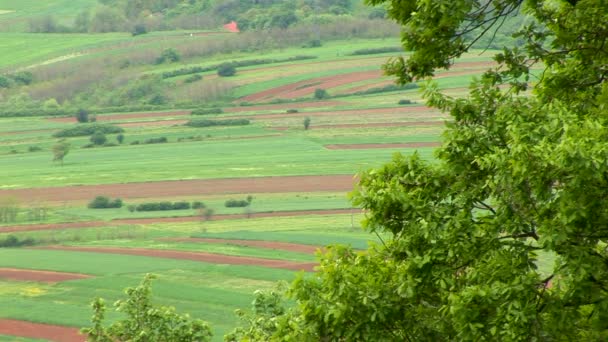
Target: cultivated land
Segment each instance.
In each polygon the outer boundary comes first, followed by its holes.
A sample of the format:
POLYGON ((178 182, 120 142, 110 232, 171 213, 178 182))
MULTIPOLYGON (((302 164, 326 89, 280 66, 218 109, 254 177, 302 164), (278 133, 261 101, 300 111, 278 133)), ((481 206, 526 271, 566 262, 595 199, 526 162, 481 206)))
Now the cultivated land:
MULTIPOLYGON (((74 328, 86 326, 90 315, 89 302, 98 295, 111 303, 122 296, 123 288, 137 284, 147 272, 159 275, 153 286, 154 300, 212 323, 217 341, 238 322, 233 310, 249 307, 254 289, 271 288, 277 280, 292 280, 297 270, 314 271, 315 251, 333 243, 341 243, 363 248, 379 239, 361 230, 362 212, 350 204, 346 196, 356 183, 356 172, 381 165, 395 153, 418 153, 430 160, 439 142, 446 116, 425 106, 418 88, 390 89, 391 79, 381 75, 381 64, 398 53, 351 55, 356 50, 399 45, 399 39, 330 41, 315 49, 296 47, 252 53, 216 54, 209 58, 194 57, 178 64, 134 67, 135 72, 153 75, 186 67, 214 65, 224 60, 282 59, 304 54, 315 58, 237 68, 237 75, 226 80, 218 78, 214 71, 202 72, 203 82, 229 82, 230 94, 213 103, 222 113, 193 116, 191 111, 204 105, 179 105, 147 111, 116 110, 96 116, 99 122, 116 124, 124 128, 124 142, 115 146, 84 148, 90 137, 67 138, 72 147, 63 164, 51 162, 56 131, 80 125, 70 116, 0 118, 0 206, 17 209, 16 219, 0 223, 0 241, 12 235, 21 241, 31 239, 33 246, 0 249, 0 341, 21 338, 78 341, 74 328), (128 205, 164 201, 203 201, 213 214, 197 209, 144 212, 127 210, 128 205), (250 125, 197 128, 183 125, 192 118, 219 119, 251 119, 250 125), (97 195, 122 198, 126 206, 117 209, 88 209, 86 204, 97 195), (231 199, 242 200, 252 195, 250 207, 226 209, 224 202, 231 199), (330 98, 314 99, 315 89, 325 89, 330 98), (145 143, 147 139, 166 137, 167 143, 145 143), (304 129, 304 119, 310 118, 310 128, 304 129), (36 336, 27 332, 34 329, 42 332, 36 336)), ((166 33, 132 38, 126 34, 88 35, 11 34, 0 61, 0 68, 36 68, 45 63, 76 67, 100 56, 113 56, 158 44, 155 39, 182 41, 184 33, 166 33)), ((435 82, 456 96, 464 93, 470 79, 492 65, 485 53, 467 54, 452 70, 439 74, 435 82)), ((20 24, 20 9, 0 0, 1 15, 20 24)), ((176 75, 160 82, 174 82, 176 95, 197 91, 176 75)), ((191 38, 204 42, 218 37, 201 35, 191 38)), ((107 313, 110 321, 119 317, 115 312, 107 313)), ((108 141, 116 142, 116 134, 109 134, 108 141)), ((48 5, 63 6, 61 0, 48 5)))

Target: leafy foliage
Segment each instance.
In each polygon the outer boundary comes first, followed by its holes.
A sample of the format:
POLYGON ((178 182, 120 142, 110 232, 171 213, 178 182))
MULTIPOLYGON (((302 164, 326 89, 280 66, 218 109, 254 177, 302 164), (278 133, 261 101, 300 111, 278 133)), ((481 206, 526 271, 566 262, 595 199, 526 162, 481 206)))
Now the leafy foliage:
POLYGON ((63 165, 63 161, 65 157, 69 152, 71 147, 71 144, 67 141, 63 139, 62 139, 52 146, 53 159, 54 163, 56 161, 60 161, 62 166, 63 165))
POLYGON ((139 286, 125 289, 127 299, 117 301, 114 305, 117 311, 123 313, 127 317, 108 326, 104 326, 106 306, 104 300, 100 298, 96 299, 91 305, 94 312, 92 319, 93 326, 89 328, 84 328, 80 331, 87 335, 87 341, 96 342, 129 341, 157 341, 161 342, 178 341, 210 341, 212 335, 211 330, 207 323, 198 319, 193 319, 188 315, 183 315, 176 313, 174 307, 156 306, 151 302, 151 282, 154 276, 147 274, 139 286))
POLYGON ((221 65, 220 65, 217 71, 218 76, 227 77, 234 76, 236 73, 236 69, 234 65, 230 63, 225 63, 221 65))
MULTIPOLYGON (((424 88, 427 104, 452 115, 435 163, 423 160, 419 155, 405 156, 398 154, 383 167, 360 174, 360 183, 352 194, 353 203, 367 212, 364 225, 371 233, 389 233, 389 238, 363 252, 347 247, 332 247, 323 255, 316 274, 300 277, 289 290, 297 308, 269 318, 258 316, 263 322, 276 321, 271 339, 307 341, 379 340, 384 341, 592 341, 608 339, 608 144, 608 117, 604 114, 608 105, 608 53, 604 48, 608 35, 608 7, 604 1, 537 1, 503 0, 484 1, 368 0, 370 4, 387 4, 388 15, 403 24, 404 47, 414 53, 407 59, 395 58, 384 69, 404 83, 432 76, 436 69, 448 68, 456 58, 466 52, 477 38, 468 36, 472 31, 493 32, 505 17, 521 9, 532 15, 537 22, 524 26, 518 36, 523 44, 505 49, 494 57, 498 65, 472 83, 470 96, 458 99, 441 94, 432 82, 424 88), (534 64, 546 69, 530 95, 523 92, 528 89, 534 64), (555 264, 540 270, 539 258, 555 258, 555 264)), ((265 324, 257 324, 249 337, 268 332, 265 324)))
POLYGON ((112 200, 109 198, 105 196, 96 196, 87 206, 88 208, 95 209, 121 208, 123 205, 123 201, 119 198, 112 200))
POLYGON ((59 131, 52 135, 55 137, 72 137, 92 135, 98 132, 104 134, 124 133, 124 129, 120 127, 108 124, 90 123, 80 125, 70 128, 59 131))
POLYGON ((250 120, 246 119, 231 119, 217 120, 199 119, 191 120, 185 125, 193 127, 201 127, 224 126, 241 126, 250 124, 250 120))

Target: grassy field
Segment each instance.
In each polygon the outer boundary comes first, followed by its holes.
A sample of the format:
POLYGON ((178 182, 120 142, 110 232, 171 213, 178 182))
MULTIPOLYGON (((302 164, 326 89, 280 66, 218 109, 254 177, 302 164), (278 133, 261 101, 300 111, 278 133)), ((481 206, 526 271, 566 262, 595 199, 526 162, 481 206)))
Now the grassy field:
MULTIPOLYGON (((352 55, 356 50, 399 46, 398 37, 390 39, 355 39, 325 43, 321 48, 295 47, 248 52, 193 54, 177 63, 156 65, 140 63, 113 73, 146 77, 186 67, 216 65, 221 62, 260 59, 283 59, 306 54, 315 59, 241 67, 233 78, 219 80, 230 85, 230 94, 213 101, 181 106, 177 102, 158 107, 159 114, 117 112, 97 115, 100 121, 123 125, 125 140, 120 146, 81 148, 89 143, 89 136, 66 139, 72 146, 62 165, 52 162, 53 133, 79 124, 48 117, 0 118, 0 205, 7 199, 2 190, 177 180, 304 175, 349 175, 384 164, 396 152, 417 153, 432 161, 435 148, 326 149, 328 144, 440 143, 445 115, 425 108, 419 89, 352 95, 353 89, 386 83, 391 78, 374 76, 351 83, 329 81, 356 73, 380 70, 381 63, 401 53, 352 55), (311 92, 287 101, 277 94, 239 107, 242 97, 304 81, 313 91, 320 78, 326 78, 330 99, 311 101, 311 92), (182 126, 191 117, 174 111, 219 105, 225 112, 199 118, 225 119, 244 116, 253 120, 249 126, 194 128, 182 126), (145 139, 167 137, 168 144, 144 144, 145 139), (311 127, 304 129, 303 120, 310 115, 311 127), (410 105, 398 105, 403 98, 416 102, 410 105)), ((159 257, 43 249, 47 246, 141 248, 169 251, 205 252, 223 256, 240 256, 298 262, 314 262, 315 255, 298 251, 247 246, 234 243, 230 239, 290 243, 319 247, 339 243, 362 249, 384 237, 369 234, 360 227, 363 214, 349 203, 346 193, 331 191, 298 192, 290 190, 276 193, 215 193, 202 196, 161 196, 124 198, 126 205, 155 201, 201 200, 218 215, 336 209, 347 209, 344 214, 218 219, 204 220, 198 210, 131 212, 125 207, 117 209, 87 209, 87 201, 49 201, 45 203, 17 203, 20 212, 14 222, 0 222, 0 241, 11 236, 34 240, 35 248, 0 248, 0 267, 80 273, 94 276, 88 279, 66 281, 55 284, 0 279, 0 317, 76 327, 86 326, 91 313, 87 303, 101 295, 110 303, 120 298, 125 287, 135 285, 149 272, 159 275, 153 286, 154 302, 171 306, 212 323, 217 341, 238 322, 233 310, 249 307, 254 290, 272 288, 277 281, 294 279, 294 271, 251 265, 217 264, 159 257), (254 198, 249 209, 224 207, 228 198, 241 199, 251 194, 254 198), (35 207, 47 208, 47 217, 39 222, 29 219, 27 213, 35 207), (214 244, 174 239, 207 238, 226 240, 214 244), (183 222, 162 222, 162 218, 190 216, 200 216, 183 222), (43 230, 30 224, 77 224, 43 230), (33 229, 21 232, 2 232, 7 227, 17 225, 33 229), (138 218, 152 219, 143 223, 117 221, 138 218), (85 222, 98 222, 97 226, 86 226, 85 222)), ((116 61, 155 49, 194 43, 217 44, 218 37, 203 37, 187 42, 183 32, 168 32, 133 38, 126 34, 82 35, 4 33, 0 68, 29 68, 35 72, 42 63, 54 63, 61 68, 105 61, 116 61)), ((24 23, 25 18, 61 7, 57 14, 66 21, 93 1, 49 1, 43 10, 32 1, 14 2, 0 0, 0 10, 0 25, 24 23)), ((441 75, 437 80, 441 88, 459 93, 481 69, 470 65, 488 62, 488 53, 477 52, 463 56, 458 73, 441 75)), ((176 94, 191 88, 181 75, 161 81, 176 94)), ((203 73, 203 82, 218 82, 215 71, 203 73)), ((0 341, 14 341, 12 336, 0 336, 0 341)), ((110 321, 120 318, 113 312, 108 313, 110 321)), ((107 135, 108 141, 116 142, 116 135, 107 135)))

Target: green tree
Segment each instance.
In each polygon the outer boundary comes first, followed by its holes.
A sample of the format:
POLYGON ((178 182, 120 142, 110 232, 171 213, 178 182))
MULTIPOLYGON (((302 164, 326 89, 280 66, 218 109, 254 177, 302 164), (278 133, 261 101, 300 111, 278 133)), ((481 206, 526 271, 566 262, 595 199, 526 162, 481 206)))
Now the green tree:
POLYGON ((90 138, 91 143, 95 145, 102 145, 106 143, 107 139, 107 138, 103 132, 101 131, 96 131, 90 138))
POLYGON ((318 88, 314 90, 314 98, 320 100, 328 98, 329 96, 328 92, 324 89, 318 88))
POLYGON ((80 123, 85 123, 89 122, 89 112, 85 109, 81 109, 83 108, 79 109, 75 116, 77 121, 80 123))
POLYGON ((305 119, 303 121, 303 125, 305 130, 308 130, 310 127, 311 121, 310 117, 305 117, 305 119))
POLYGON ((322 258, 316 274, 300 277, 290 288, 298 309, 279 315, 290 324, 279 325, 273 336, 288 340, 475 341, 602 341, 608 339, 608 123, 608 67, 608 52, 605 48, 608 37, 608 3, 600 0, 484 0, 367 0, 371 5, 387 4, 388 16, 402 23, 404 48, 414 52, 407 58, 393 59, 384 69, 404 83, 431 77, 437 69, 447 68, 478 39, 470 33, 492 34, 506 17, 521 10, 535 18, 517 34, 523 44, 505 48, 493 57, 498 64, 472 83, 468 98, 454 98, 441 94, 432 82, 424 88, 427 104, 452 115, 433 163, 422 159, 418 154, 403 156, 399 154, 381 168, 360 174, 360 181, 352 196, 354 203, 366 211, 365 227, 384 241, 362 253, 347 247, 333 247, 322 258), (541 78, 534 79, 533 67, 545 69, 541 78), (531 80, 535 81, 531 93, 525 93, 531 80))
POLYGON ((236 74, 236 70, 235 66, 231 63, 223 63, 218 67, 217 74, 222 77, 228 77, 233 76, 236 74))
POLYGON ((66 155, 69 153, 71 144, 64 139, 63 139, 59 141, 52 147, 53 158, 53 162, 57 161, 61 162, 62 167, 63 165, 63 161, 66 155))
POLYGON ((122 144, 124 140, 124 134, 121 133, 117 135, 116 138, 117 142, 120 144, 122 144))
POLYGON ((193 319, 188 315, 183 315, 176 313, 174 307, 154 306, 151 301, 151 282, 154 276, 147 274, 139 286, 125 289, 127 299, 117 301, 114 305, 117 311, 123 313, 127 317, 108 326, 104 326, 106 306, 103 299, 98 298, 91 304, 94 312, 92 319, 93 326, 89 328, 84 328, 80 331, 87 335, 87 341, 96 342, 129 341, 157 341, 161 342, 184 341, 210 341, 212 334, 209 325, 204 321, 197 319, 193 319))

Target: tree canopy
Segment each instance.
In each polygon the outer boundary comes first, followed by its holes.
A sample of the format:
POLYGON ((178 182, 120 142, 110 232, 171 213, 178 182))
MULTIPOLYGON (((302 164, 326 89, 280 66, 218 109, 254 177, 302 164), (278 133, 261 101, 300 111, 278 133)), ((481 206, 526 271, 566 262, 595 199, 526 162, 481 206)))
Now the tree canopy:
POLYGON ((411 55, 390 61, 384 69, 401 83, 427 79, 438 69, 449 68, 455 59, 467 51, 480 36, 493 34, 510 14, 525 13, 534 18, 516 34, 522 45, 506 47, 495 55, 496 65, 472 83, 467 98, 454 98, 441 94, 431 82, 425 88, 426 103, 451 115, 434 161, 426 161, 416 154, 409 156, 397 155, 383 167, 360 174, 360 183, 352 194, 353 202, 367 211, 364 226, 371 232, 385 232, 391 237, 363 252, 336 245, 323 255, 317 273, 300 277, 288 292, 297 305, 273 318, 273 324, 250 324, 265 332, 241 328, 251 340, 270 334, 277 340, 306 341, 335 341, 358 340, 409 341, 496 340, 507 341, 596 341, 608 339, 608 145, 607 140, 608 76, 608 2, 601 0, 366 0, 370 5, 386 4, 388 16, 403 25, 402 42, 411 55))

